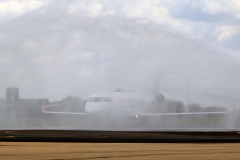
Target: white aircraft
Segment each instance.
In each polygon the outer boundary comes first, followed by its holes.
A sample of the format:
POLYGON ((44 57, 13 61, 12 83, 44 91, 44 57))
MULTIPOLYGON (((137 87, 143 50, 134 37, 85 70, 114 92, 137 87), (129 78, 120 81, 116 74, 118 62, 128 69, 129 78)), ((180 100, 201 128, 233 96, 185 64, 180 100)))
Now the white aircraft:
MULTIPOLYGON (((158 92, 158 87, 160 83, 160 79, 161 73, 158 73, 156 77, 155 83, 153 85, 152 91, 153 95, 142 92, 102 92, 93 94, 88 100, 85 106, 85 113, 71 112, 60 112, 46 111, 44 103, 42 106, 42 112, 50 114, 77 115, 85 116, 87 115, 91 115, 96 117, 101 116, 113 116, 111 117, 122 115, 129 117, 133 117, 137 118, 141 117, 162 116, 167 116, 190 115, 215 115, 228 114, 231 112, 195 112, 175 113, 171 113, 165 112, 159 113, 149 112, 150 108, 158 106, 163 106, 168 100, 167 96, 163 94, 158 92)), ((164 72, 167 73, 180 73, 178 72, 164 72)), ((55 105, 47 105, 50 107, 55 105)), ((235 104, 233 110, 235 109, 236 103, 235 104)))
MULTIPOLYGON (((83 115, 81 116, 89 115, 93 115, 97 116, 101 115, 106 116, 115 115, 119 114, 138 118, 138 117, 147 116, 161 116, 194 115, 211 115, 224 114, 228 114, 231 112, 196 112, 174 113, 153 113, 149 112, 149 107, 159 106, 167 100, 164 95, 164 94, 159 93, 154 96, 151 95, 146 93, 140 92, 103 92, 99 93, 96 93, 91 96, 88 100, 85 106, 85 111, 84 113, 72 112, 59 112, 47 111, 45 110, 45 106, 43 103, 42 108, 42 113, 59 114, 60 114, 83 115)), ((50 106, 52 105, 47 105, 50 106)))

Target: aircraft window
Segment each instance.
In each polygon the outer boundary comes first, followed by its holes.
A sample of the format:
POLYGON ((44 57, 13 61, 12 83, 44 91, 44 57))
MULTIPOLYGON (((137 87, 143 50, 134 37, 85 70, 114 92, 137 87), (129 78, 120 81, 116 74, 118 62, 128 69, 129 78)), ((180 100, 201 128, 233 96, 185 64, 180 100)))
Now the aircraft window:
POLYGON ((111 102, 111 99, 108 97, 93 97, 89 98, 88 102, 111 102))
POLYGON ((101 102, 101 98, 99 97, 92 97, 87 101, 90 102, 101 102))
POLYGON ((101 102, 102 100, 102 98, 100 97, 94 97, 93 102, 101 102))
POLYGON ((103 100, 103 102, 111 102, 111 99, 108 97, 104 97, 103 100))
POLYGON ((92 97, 90 98, 89 98, 88 102, 93 102, 94 98, 92 97))

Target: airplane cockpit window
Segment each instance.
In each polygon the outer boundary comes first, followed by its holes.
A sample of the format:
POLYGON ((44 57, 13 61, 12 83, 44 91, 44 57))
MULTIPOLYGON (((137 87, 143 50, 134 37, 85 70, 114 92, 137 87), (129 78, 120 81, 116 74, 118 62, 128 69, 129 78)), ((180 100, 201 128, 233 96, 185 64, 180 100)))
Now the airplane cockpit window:
POLYGON ((87 101, 90 102, 111 102, 111 99, 108 97, 92 97, 87 101))
POLYGON ((91 97, 88 99, 88 102, 93 102, 93 99, 95 98, 91 97))
POLYGON ((108 97, 104 97, 103 100, 105 102, 111 102, 111 99, 108 97))
POLYGON ((99 97, 95 97, 93 100, 93 102, 102 102, 102 98, 99 97))

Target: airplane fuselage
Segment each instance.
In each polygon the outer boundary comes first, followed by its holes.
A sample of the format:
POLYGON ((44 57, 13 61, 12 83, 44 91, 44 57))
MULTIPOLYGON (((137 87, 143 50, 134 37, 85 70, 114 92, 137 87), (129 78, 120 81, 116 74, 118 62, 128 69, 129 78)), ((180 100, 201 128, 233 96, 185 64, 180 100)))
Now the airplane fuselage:
POLYGON ((130 93, 132 92, 103 92, 101 93, 96 93, 91 96, 87 102, 85 108, 85 112, 88 114, 102 114, 111 112, 124 112, 129 114, 139 112, 145 112, 147 108, 149 108, 154 101, 154 97, 146 93, 137 92, 130 93))

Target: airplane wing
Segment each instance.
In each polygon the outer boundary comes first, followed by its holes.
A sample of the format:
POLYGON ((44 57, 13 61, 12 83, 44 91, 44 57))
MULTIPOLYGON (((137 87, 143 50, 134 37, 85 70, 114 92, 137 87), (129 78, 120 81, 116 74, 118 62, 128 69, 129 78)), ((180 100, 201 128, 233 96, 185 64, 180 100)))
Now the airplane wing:
POLYGON ((67 115, 86 115, 86 113, 74 112, 58 112, 46 111, 42 111, 42 113, 50 114, 54 114, 67 115))
POLYGON ((233 107, 232 111, 228 112, 193 112, 177 113, 145 113, 135 114, 131 114, 131 116, 135 116, 137 118, 139 116, 171 116, 184 115, 188 116, 186 115, 225 115, 233 113, 236 107, 237 103, 239 99, 238 98, 235 102, 234 106, 233 107))
POLYGON ((182 115, 213 115, 226 114, 230 114, 230 112, 189 112, 185 113, 145 113, 135 114, 131 114, 131 116, 136 116, 134 117, 143 116, 167 116, 182 115))
POLYGON ((45 107, 49 107, 57 106, 59 105, 47 105, 45 106, 44 102, 43 100, 42 109, 42 113, 51 114, 67 115, 84 115, 82 116, 86 115, 86 113, 76 112, 61 112, 47 111, 46 112, 45 107))

